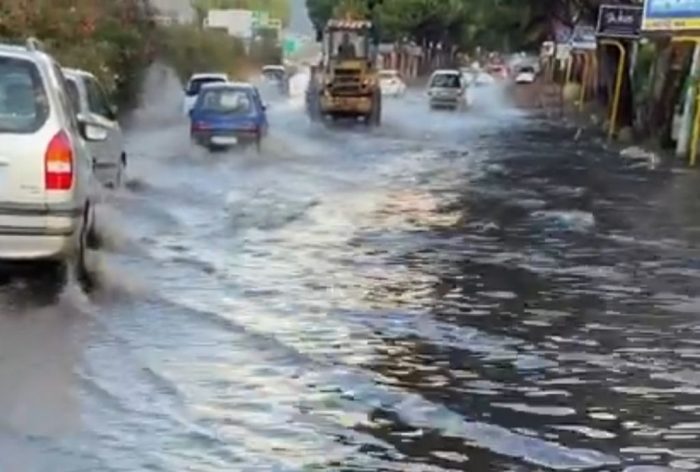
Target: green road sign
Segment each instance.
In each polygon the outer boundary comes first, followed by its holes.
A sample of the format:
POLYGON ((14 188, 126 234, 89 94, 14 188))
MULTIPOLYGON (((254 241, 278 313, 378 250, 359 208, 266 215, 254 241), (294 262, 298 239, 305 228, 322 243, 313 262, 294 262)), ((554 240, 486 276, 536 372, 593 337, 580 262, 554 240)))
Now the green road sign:
POLYGON ((283 49, 284 55, 288 56, 294 54, 299 48, 299 41, 293 38, 286 38, 283 42, 283 49))

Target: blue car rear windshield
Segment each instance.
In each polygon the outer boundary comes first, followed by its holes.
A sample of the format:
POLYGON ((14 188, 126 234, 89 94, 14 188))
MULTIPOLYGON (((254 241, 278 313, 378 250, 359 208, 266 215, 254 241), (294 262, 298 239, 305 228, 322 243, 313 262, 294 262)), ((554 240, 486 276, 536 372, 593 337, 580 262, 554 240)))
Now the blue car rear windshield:
POLYGON ((47 120, 49 113, 49 101, 38 69, 32 62, 18 58, 0 57, 0 133, 32 133, 41 128, 47 120))
POLYGON ((253 97, 250 91, 246 90, 230 88, 215 88, 217 89, 204 90, 200 96, 196 109, 203 111, 232 114, 250 114, 253 110, 253 97))

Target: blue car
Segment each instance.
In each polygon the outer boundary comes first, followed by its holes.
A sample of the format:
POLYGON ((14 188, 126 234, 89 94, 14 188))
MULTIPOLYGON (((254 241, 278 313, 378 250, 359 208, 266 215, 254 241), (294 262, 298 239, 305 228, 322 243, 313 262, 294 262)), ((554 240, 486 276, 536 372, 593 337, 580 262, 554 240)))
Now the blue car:
POLYGON ((232 147, 254 145, 259 151, 262 140, 268 133, 268 122, 266 114, 266 108, 257 89, 253 85, 242 83, 214 83, 203 86, 190 113, 190 125, 191 137, 194 142, 211 150, 224 149, 232 147))

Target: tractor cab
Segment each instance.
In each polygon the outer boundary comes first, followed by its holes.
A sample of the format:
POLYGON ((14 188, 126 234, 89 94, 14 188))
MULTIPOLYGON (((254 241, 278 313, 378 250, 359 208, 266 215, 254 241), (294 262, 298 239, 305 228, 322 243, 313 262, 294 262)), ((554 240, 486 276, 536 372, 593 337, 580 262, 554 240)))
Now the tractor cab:
POLYGON ((358 66, 364 65, 356 63, 367 63, 370 67, 374 61, 374 57, 372 43, 372 22, 361 20, 330 20, 325 28, 324 37, 324 56, 327 60, 326 66, 333 67, 334 64, 341 63, 354 63, 358 66))
POLYGON ((376 70, 375 66, 376 58, 375 49, 372 43, 372 22, 363 20, 330 20, 326 26, 323 38, 323 60, 322 67, 327 78, 327 82, 331 87, 338 88, 331 93, 369 94, 373 85, 373 79, 376 70))
POLYGON ((367 124, 379 125, 381 115, 381 91, 379 86, 376 62, 377 47, 374 47, 372 22, 366 20, 330 19, 322 32, 323 47, 321 60, 318 66, 311 69, 311 78, 307 94, 307 106, 311 117, 327 116, 334 117, 344 116, 364 117, 367 124))

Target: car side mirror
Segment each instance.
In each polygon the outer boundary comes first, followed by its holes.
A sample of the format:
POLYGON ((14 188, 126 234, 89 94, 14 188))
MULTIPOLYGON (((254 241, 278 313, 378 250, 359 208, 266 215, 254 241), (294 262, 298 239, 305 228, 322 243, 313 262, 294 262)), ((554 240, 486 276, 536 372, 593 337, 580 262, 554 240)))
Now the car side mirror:
POLYGON ((105 141, 108 137, 108 129, 92 121, 81 116, 78 119, 79 130, 81 135, 86 141, 93 142, 101 142, 105 141))

